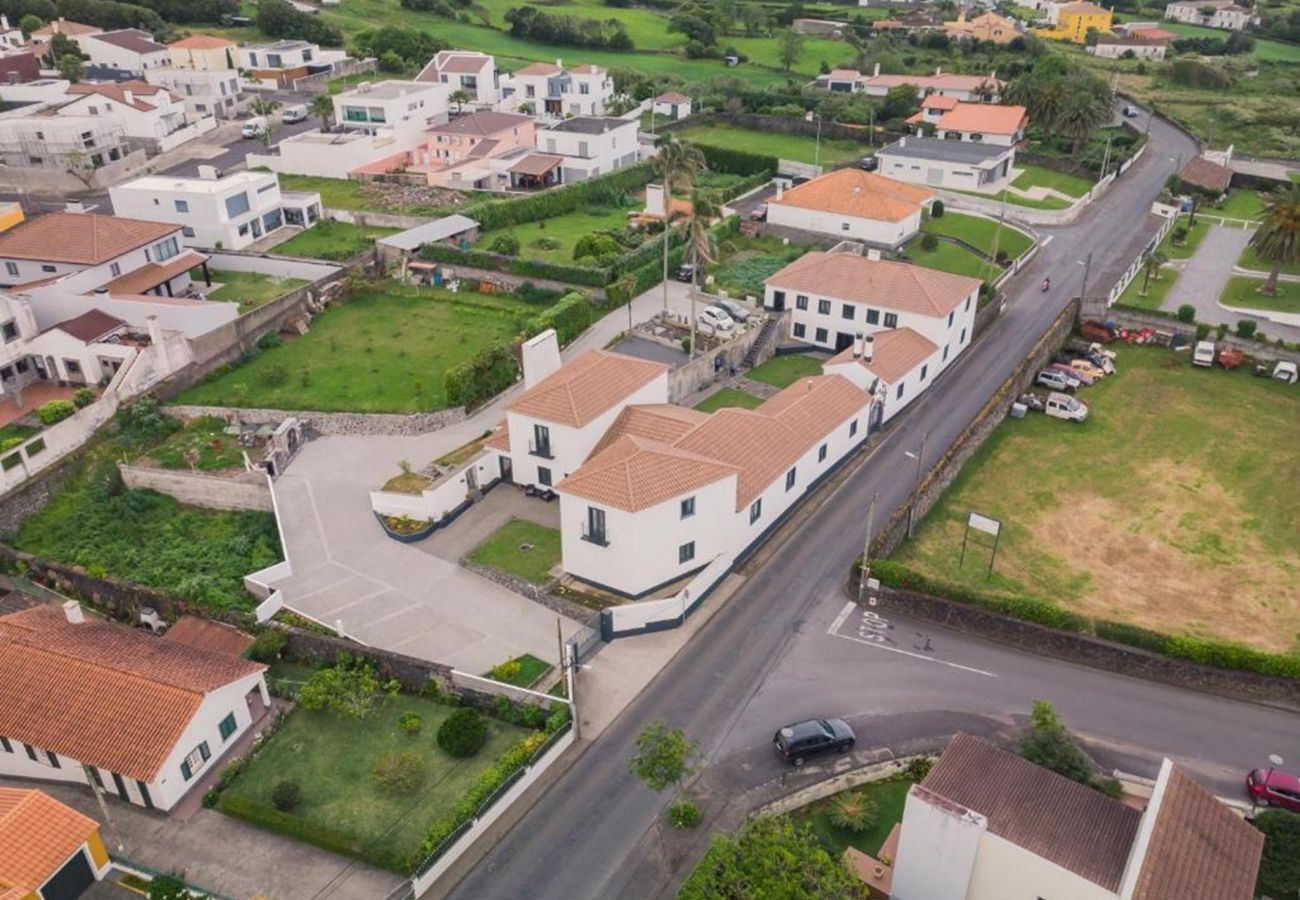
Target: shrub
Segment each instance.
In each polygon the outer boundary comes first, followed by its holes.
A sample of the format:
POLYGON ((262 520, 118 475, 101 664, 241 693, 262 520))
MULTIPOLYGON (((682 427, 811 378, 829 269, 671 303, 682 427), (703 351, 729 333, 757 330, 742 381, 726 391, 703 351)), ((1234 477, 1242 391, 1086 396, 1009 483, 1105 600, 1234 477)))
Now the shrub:
POLYGON ((518 677, 522 669, 522 662, 516 659, 512 659, 501 663, 493 667, 489 672, 488 677, 494 680, 503 682, 513 684, 518 677))
POLYGON ((770 176, 776 172, 778 167, 778 158, 774 156, 729 149, 704 144, 698 146, 704 157, 707 168, 711 171, 729 173, 745 176, 755 176, 761 173, 770 176))
POLYGON ((921 237, 920 246, 923 251, 930 252, 936 251, 939 245, 939 240, 938 236, 932 233, 926 233, 921 237))
POLYGON ((1236 331, 1237 335, 1243 338, 1248 339, 1252 338, 1255 334, 1257 330, 1257 323, 1252 320, 1243 319, 1238 321, 1236 325, 1236 331))
POLYGON ((340 651, 335 665, 317 670, 299 692, 299 701, 303 708, 310 710, 325 710, 342 715, 364 720, 383 700, 396 694, 399 686, 396 680, 380 681, 373 666, 364 659, 340 651))
POLYGON ((1127 623, 1099 620, 1094 623, 1094 631, 1097 637, 1136 647, 1158 653, 1164 653, 1168 644, 1168 636, 1145 628, 1127 623))
POLYGON ((1195 321, 1196 309, 1192 304, 1183 304, 1177 309, 1176 316, 1178 321, 1189 324, 1195 321))
POLYGON ((518 367, 514 354, 508 344, 500 343, 481 350, 473 357, 448 370, 444 376, 444 387, 449 405, 475 407, 514 384, 518 375, 518 367))
POLYGON ((1269 810, 1258 815, 1254 820, 1254 826, 1264 833, 1265 839, 1256 888, 1256 895, 1279 897, 1295 896, 1300 889, 1300 817, 1286 810, 1269 810))
POLYGON ((1199 341, 1205 340, 1211 332, 1211 326, 1206 323, 1197 323, 1195 327, 1196 339, 1199 341))
POLYGON ((413 736, 419 733, 422 727, 422 718, 419 714, 412 712, 406 712, 401 715, 398 720, 398 724, 402 731, 409 736, 413 736))
POLYGON ((426 772, 424 760, 416 751, 392 751, 381 756, 371 773, 377 788, 384 792, 394 794, 407 794, 419 788, 425 780, 426 772))
POLYGON ((1066 728, 1051 703, 1043 700, 1035 700, 1032 707, 1030 728, 1023 737, 1020 746, 1020 755, 1027 760, 1081 784, 1091 784, 1093 764, 1066 728))
POLYGON ((920 783, 929 773, 933 766, 933 759, 923 756, 914 758, 909 761, 904 771, 904 776, 910 781, 914 783, 920 783))
POLYGON ((1228 332, 1228 325, 1225 323, 1219 323, 1215 328, 1216 340, 1222 340, 1228 332))
POLYGON ((265 628, 255 637, 254 641, 249 647, 245 654, 251 659, 260 662, 269 662, 277 658, 284 647, 287 639, 283 632, 274 628, 265 628))
POLYGON ((492 252, 507 256, 518 256, 521 248, 521 244, 517 236, 508 232, 497 236, 487 248, 492 252))
POLYGON ((487 721, 476 711, 467 707, 456 710, 441 725, 437 734, 437 744, 452 757, 465 758, 475 755, 486 743, 488 731, 487 721))
POLYGON ((945 206, 942 200, 936 200, 932 203, 931 210, 931 218, 942 218, 945 213, 945 206))
POLYGON ((551 328, 555 329, 561 347, 568 344, 586 330, 595 317, 595 310, 586 294, 580 291, 571 291, 554 304, 536 315, 520 323, 520 330, 527 336, 533 336, 551 328))
POLYGON ((148 900, 194 900, 200 896, 189 891, 185 881, 179 875, 169 874, 157 874, 150 880, 148 888, 148 900))
POLYGON ((593 257, 600 262, 621 255, 623 248, 615 238, 608 234, 600 233, 589 233, 579 238, 574 247, 573 257, 575 261, 593 257))
POLYGON ((96 391, 90 388, 78 388, 73 395, 73 404, 78 409, 84 408, 95 402, 97 395, 96 391))
POLYGON ((837 827, 859 833, 866 831, 875 825, 878 817, 878 810, 864 791, 846 791, 833 798, 828 811, 828 819, 837 827))
POLYGON ((689 800, 680 800, 670 805, 668 809, 668 819, 671 826, 680 829, 689 829, 697 827, 702 820, 702 814, 697 805, 689 800))
POLYGON ((51 426, 73 415, 76 410, 72 402, 64 400, 57 400, 46 403, 35 410, 35 414, 41 423, 46 426, 51 426))
POLYGON ((270 350, 281 346, 283 342, 278 332, 274 331, 270 331, 260 337, 257 342, 258 349, 264 351, 270 350))
POLYGON ((296 781, 288 780, 283 780, 276 783, 272 791, 271 800, 275 808, 283 812, 292 812, 301 804, 301 787, 296 781))
POLYGON ((1180 225, 1173 230, 1172 239, 1174 244, 1180 245, 1186 242, 1189 232, 1188 226, 1180 225))

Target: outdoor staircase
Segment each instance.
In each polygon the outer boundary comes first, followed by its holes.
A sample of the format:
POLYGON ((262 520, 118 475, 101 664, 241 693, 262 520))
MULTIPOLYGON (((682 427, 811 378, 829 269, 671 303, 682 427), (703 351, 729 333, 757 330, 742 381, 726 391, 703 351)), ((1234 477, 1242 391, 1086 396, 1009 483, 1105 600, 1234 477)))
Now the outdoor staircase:
POLYGON ((744 367, 751 368, 757 363, 759 356, 767 345, 774 339, 779 332, 781 317, 769 315, 761 327, 758 335, 746 354, 743 360, 744 367))

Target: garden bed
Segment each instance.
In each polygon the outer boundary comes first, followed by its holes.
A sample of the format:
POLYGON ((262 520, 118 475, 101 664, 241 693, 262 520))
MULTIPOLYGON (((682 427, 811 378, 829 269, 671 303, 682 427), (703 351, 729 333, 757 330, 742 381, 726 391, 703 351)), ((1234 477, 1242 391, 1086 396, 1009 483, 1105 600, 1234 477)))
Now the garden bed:
POLYGON ((162 468, 210 472, 237 468, 244 471, 244 451, 236 437, 226 433, 227 423, 218 416, 205 416, 193 420, 148 452, 146 459, 162 468))
POLYGON ((377 518, 388 537, 402 543, 415 543, 428 537, 439 527, 439 523, 435 521, 414 519, 409 516, 388 516, 376 514, 377 518))
POLYGON ((831 810, 838 794, 817 801, 792 813, 792 819, 809 823, 813 833, 834 859, 841 859, 846 848, 851 846, 877 859, 881 848, 894 826, 901 823, 907 794, 914 782, 902 776, 886 780, 868 783, 851 790, 864 794, 870 801, 875 811, 875 820, 871 827, 857 831, 837 825, 832 819, 831 810))

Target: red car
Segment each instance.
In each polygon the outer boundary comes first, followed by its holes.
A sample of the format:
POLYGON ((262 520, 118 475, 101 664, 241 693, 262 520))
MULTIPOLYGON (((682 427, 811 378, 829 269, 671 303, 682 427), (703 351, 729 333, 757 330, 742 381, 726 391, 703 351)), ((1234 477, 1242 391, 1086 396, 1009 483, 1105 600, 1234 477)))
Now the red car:
POLYGON ((1275 806, 1300 813, 1300 778, 1294 774, 1277 769, 1254 769, 1246 777, 1246 788, 1254 804, 1261 806, 1275 806))

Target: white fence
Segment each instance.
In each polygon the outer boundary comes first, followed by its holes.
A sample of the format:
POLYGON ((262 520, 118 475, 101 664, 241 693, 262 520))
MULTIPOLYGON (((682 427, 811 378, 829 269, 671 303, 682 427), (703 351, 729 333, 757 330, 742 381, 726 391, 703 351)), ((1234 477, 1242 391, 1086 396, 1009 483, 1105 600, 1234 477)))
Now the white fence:
POLYGON ((1110 291, 1107 297, 1107 307, 1113 306, 1140 271, 1147 256, 1153 251, 1175 226, 1180 216, 1177 209, 1154 202, 1152 212, 1162 216, 1163 222, 1152 239, 1130 264, 1110 291))
POLYGON ((736 554, 718 556, 703 569, 680 591, 671 598, 638 601, 602 610, 602 637, 607 641, 617 638, 681 626, 689 614, 730 571, 736 560, 736 554))

